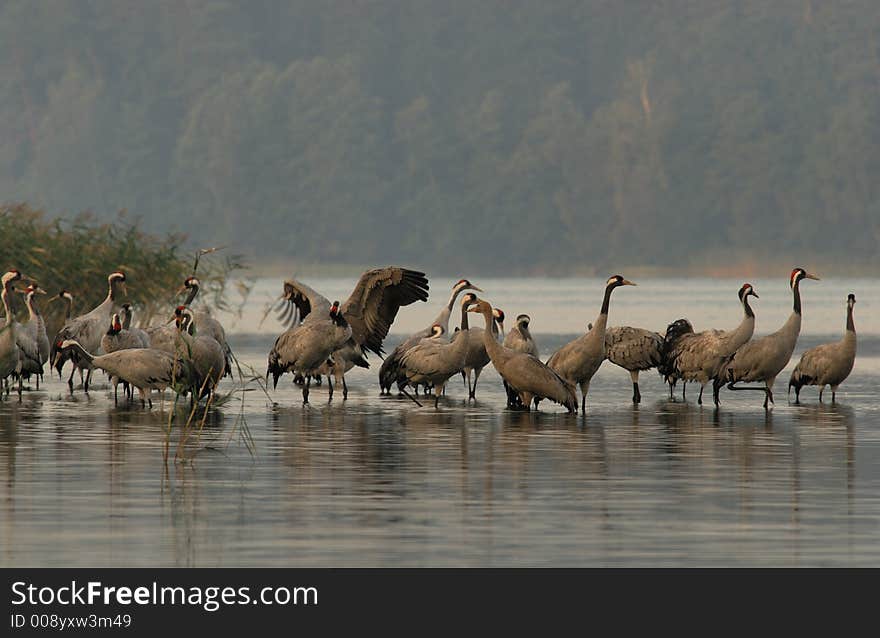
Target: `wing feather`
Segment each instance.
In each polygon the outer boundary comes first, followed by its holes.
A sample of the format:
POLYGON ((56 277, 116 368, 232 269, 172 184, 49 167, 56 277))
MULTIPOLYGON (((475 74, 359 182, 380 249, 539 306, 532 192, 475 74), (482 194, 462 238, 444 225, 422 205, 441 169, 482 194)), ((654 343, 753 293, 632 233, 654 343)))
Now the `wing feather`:
POLYGON ((387 335, 400 307, 428 299, 428 281, 424 273, 400 267, 386 267, 367 271, 362 275, 352 293, 342 307, 342 311, 352 330, 353 337, 360 346, 382 356, 382 342, 387 335))

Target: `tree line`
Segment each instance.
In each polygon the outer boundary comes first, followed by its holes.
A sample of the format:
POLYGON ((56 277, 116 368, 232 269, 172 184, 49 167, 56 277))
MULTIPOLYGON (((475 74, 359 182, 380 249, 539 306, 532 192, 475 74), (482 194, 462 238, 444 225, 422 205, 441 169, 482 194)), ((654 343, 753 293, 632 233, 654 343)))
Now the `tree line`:
POLYGON ((621 263, 651 268, 715 269, 790 260, 876 266, 880 223, 877 173, 880 168, 880 13, 872 0, 832 3, 804 0, 716 2, 550 1, 363 2, 189 0, 185 2, 45 1, 9 0, 0 7, 0 198, 66 216, 86 210, 109 222, 123 209, 147 232, 183 232, 201 245, 228 242, 254 259, 337 264, 406 263, 451 273, 465 268, 503 274, 602 272, 621 263))

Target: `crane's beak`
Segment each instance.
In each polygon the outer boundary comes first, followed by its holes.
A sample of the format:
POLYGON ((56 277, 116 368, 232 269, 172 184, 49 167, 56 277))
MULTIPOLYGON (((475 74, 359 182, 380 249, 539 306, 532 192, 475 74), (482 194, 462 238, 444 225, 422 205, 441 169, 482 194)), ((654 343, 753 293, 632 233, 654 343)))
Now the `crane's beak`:
POLYGON ((483 292, 484 292, 482 289, 474 285, 471 285, 469 289, 474 291, 483 292))
POLYGON ((183 285, 176 291, 175 296, 185 293, 187 289, 185 285, 183 285))
POLYGON ((753 296, 757 299, 759 299, 760 298, 758 294, 752 289, 753 290, 750 290, 749 294, 753 296))
POLYGON ((821 281, 820 277, 810 273, 805 274, 805 278, 813 280, 821 281))
POLYGON ((46 300, 47 303, 50 303, 60 298, 60 296, 56 294, 57 295, 55 295, 51 297, 46 300))
POLYGON ((638 285, 634 282, 624 279, 621 284, 622 285, 636 286, 638 285))

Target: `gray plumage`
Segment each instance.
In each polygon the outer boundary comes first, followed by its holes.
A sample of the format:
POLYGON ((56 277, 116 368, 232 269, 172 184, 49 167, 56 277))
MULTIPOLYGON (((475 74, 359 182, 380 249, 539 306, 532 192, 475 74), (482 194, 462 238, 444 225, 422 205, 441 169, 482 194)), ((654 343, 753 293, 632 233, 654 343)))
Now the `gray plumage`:
POLYGON ((519 395, 521 404, 526 409, 530 409, 532 402, 537 410, 540 400, 549 399, 566 407, 569 412, 577 412, 577 396, 575 387, 552 369, 533 355, 507 348, 498 342, 490 332, 494 319, 491 305, 480 299, 475 305, 471 307, 471 312, 482 313, 487 327, 483 332, 484 345, 496 370, 508 386, 519 395))
MULTIPOLYGON (((101 350, 106 354, 126 349, 135 349, 149 347, 144 345, 140 336, 136 335, 125 329, 124 324, 118 313, 114 313, 111 318, 109 329, 107 331, 101 339, 101 350)), ((111 375, 110 382, 114 389, 114 400, 116 401, 118 397, 118 386, 120 379, 111 375)), ((127 304, 123 304, 123 309, 127 304)))
POLYGON ((273 379, 273 387, 277 387, 277 379, 287 371, 302 375, 305 380, 303 387, 303 401, 307 404, 312 375, 318 374, 320 369, 336 350, 342 347, 352 337, 352 330, 339 308, 339 303, 335 302, 324 310, 322 303, 319 309, 312 309, 302 324, 286 331, 277 338, 268 356, 267 377, 272 373, 273 379))
POLYGON ((718 391, 723 375, 723 369, 735 352, 752 337, 755 325, 755 316, 749 304, 749 296, 758 297, 750 283, 746 283, 737 291, 743 312, 743 317, 737 328, 727 331, 712 329, 697 333, 685 332, 673 343, 669 344, 667 355, 676 379, 681 379, 687 382, 697 382, 701 385, 698 403, 702 405, 702 398, 704 387, 709 381, 716 380, 713 384, 713 395, 716 405, 718 404, 718 391))
POLYGON ((504 346, 518 352, 522 352, 536 357, 540 356, 537 344, 529 330, 530 318, 528 315, 522 314, 517 316, 515 324, 504 337, 503 342, 504 346))
POLYGON ((140 346, 145 348, 150 347, 150 338, 148 334, 145 330, 132 326, 132 320, 133 316, 131 304, 130 303, 126 303, 121 306, 122 313, 121 316, 123 330, 127 331, 131 334, 140 342, 140 346))
POLYGON ((616 365, 630 372, 631 379, 633 386, 633 403, 640 403, 641 397, 638 382, 640 372, 656 367, 662 362, 663 338, 659 333, 644 329, 626 326, 617 326, 606 329, 606 358, 616 365))
MULTIPOLYGON (((322 332, 317 328, 309 328, 300 334, 314 319, 328 328, 327 319, 331 306, 327 299, 305 284, 292 279, 285 281, 283 298, 286 303, 282 318, 290 329, 279 338, 270 356, 269 372, 279 375, 288 369, 304 376, 318 374, 319 369, 334 369, 334 375, 357 364, 367 368, 366 351, 382 356, 382 344, 400 308, 418 301, 426 301, 428 297, 428 280, 421 272, 400 267, 386 267, 367 271, 361 275, 354 289, 344 304, 337 306, 335 324, 347 326, 348 337, 334 345, 332 350, 321 357, 316 357, 334 340, 330 332, 322 332), (290 367, 295 341, 299 350, 295 355, 300 363, 299 368, 290 367), (343 365, 333 365, 332 353, 346 346, 335 358, 343 365), (302 341, 307 338, 315 340, 314 347, 307 348, 302 341), (279 352, 277 347, 290 349, 288 353, 279 352)), ((303 391, 306 398, 311 379, 307 377, 303 391)), ((347 396, 347 388, 344 384, 343 391, 347 396)), ((329 386, 332 395, 332 382, 329 386)))
MULTIPOLYGON (((507 348, 539 358, 539 349, 529 329, 530 321, 530 317, 525 314, 520 314, 516 319, 515 324, 505 336, 502 343, 507 348)), ((507 382, 503 381, 504 388, 507 395, 507 405, 510 407, 520 407, 521 405, 519 394, 511 388, 507 382)))
POLYGON ((53 362, 53 367, 57 367, 60 373, 63 362, 69 358, 73 359, 74 367, 68 380, 68 386, 73 392, 73 376, 76 369, 85 369, 89 370, 84 383, 84 391, 88 392, 88 386, 91 374, 91 368, 83 361, 78 358, 76 349, 69 349, 63 354, 58 349, 61 342, 68 340, 76 340, 86 352, 98 352, 101 340, 106 330, 107 324, 113 313, 118 310, 118 300, 120 291, 125 292, 125 274, 120 271, 116 271, 108 276, 108 293, 104 301, 90 312, 67 321, 52 341, 50 357, 53 362))
MULTIPOLYGON (((21 274, 16 270, 9 270, 2 277, 2 291, 0 295, 4 306, 6 319, 0 327, 0 381, 14 375, 19 375, 21 371, 21 358, 18 346, 16 342, 16 323, 13 318, 10 302, 13 282, 21 279, 21 274)), ((21 390, 18 395, 21 396, 21 390)))
POLYGON ((427 327, 415 333, 401 343, 385 358, 379 372, 380 391, 388 393, 398 377, 398 370, 403 354, 411 348, 419 344, 422 339, 431 337, 435 326, 442 328, 442 334, 448 333, 448 325, 452 310, 459 294, 466 290, 482 291, 466 279, 461 279, 454 284, 447 304, 442 308, 432 323, 427 327))
POLYGON ((772 334, 748 342, 736 351, 729 363, 725 364, 721 379, 728 381, 728 390, 759 390, 765 393, 764 409, 773 401, 772 388, 776 378, 789 362, 795 348, 801 327, 801 300, 799 288, 800 282, 805 278, 819 280, 817 276, 808 273, 802 268, 796 268, 791 272, 790 285, 793 296, 793 312, 783 326, 772 334), (736 387, 736 382, 764 381, 764 387, 736 387))
POLYGON ((465 363, 468 345, 467 334, 469 330, 467 312, 467 307, 477 299, 473 293, 467 293, 461 302, 461 329, 458 336, 448 343, 440 339, 423 339, 415 346, 406 351, 403 355, 398 370, 397 384, 402 390, 407 385, 428 385, 434 387, 435 399, 435 409, 438 405, 439 398, 448 379, 462 370, 465 363))
POLYGON ((789 383, 789 394, 793 386, 796 392, 796 403, 799 403, 800 390, 805 385, 819 386, 819 401, 821 401, 825 386, 830 385, 832 392, 832 402, 836 401, 836 392, 841 383, 848 377, 853 368, 856 355, 857 339, 853 317, 853 308, 856 302, 855 295, 850 293, 847 300, 846 328, 844 336, 840 341, 819 345, 804 352, 792 373, 789 383))
POLYGON ((213 317, 208 306, 192 308, 194 301, 200 290, 200 280, 194 276, 190 276, 185 281, 180 291, 187 290, 188 295, 183 305, 191 308, 194 324, 198 326, 199 333, 203 336, 209 336, 219 343, 224 350, 225 362, 224 366, 228 374, 232 377, 231 366, 232 352, 227 340, 224 328, 220 322, 213 317))
POLYGON ((584 335, 568 343, 554 353, 546 364, 569 383, 580 386, 582 395, 581 408, 585 412, 585 400, 589 389, 590 381, 605 359, 605 334, 611 294, 615 288, 625 285, 636 285, 618 274, 608 279, 600 312, 592 328, 584 335))
POLYGON ((167 387, 191 387, 191 378, 188 364, 168 353, 154 349, 128 349, 102 355, 94 355, 85 350, 82 345, 73 340, 65 340, 59 346, 59 350, 63 352, 73 351, 77 353, 78 358, 88 363, 90 367, 100 368, 110 375, 128 383, 139 390, 142 403, 152 405, 149 395, 150 390, 164 391, 167 387))
POLYGON ((130 331, 125 329, 122 321, 118 313, 114 313, 111 318, 109 329, 105 333, 102 337, 101 342, 101 352, 108 354, 120 350, 141 348, 145 347, 141 338, 130 331))
POLYGON ((38 286, 32 285, 27 289, 26 300, 26 304, 29 314, 29 320, 25 326, 33 340, 37 343, 39 354, 40 362, 44 364, 48 361, 50 353, 50 345, 45 326, 45 322, 35 302, 34 296, 37 294, 47 294, 38 286))
POLYGON ((198 398, 212 394, 226 372, 226 352, 222 345, 213 337, 209 335, 200 335, 194 319, 194 314, 189 308, 179 307, 176 316, 176 324, 178 331, 177 356, 189 362, 195 377, 193 384, 194 392, 199 394, 198 398))
MULTIPOLYGON (((21 367, 19 374, 19 386, 21 386, 21 380, 36 375, 38 385, 43 373, 44 354, 48 359, 48 339, 46 339, 45 350, 41 350, 40 336, 41 322, 37 317, 38 313, 33 305, 33 295, 39 288, 33 285, 27 288, 26 303, 29 313, 28 319, 22 323, 12 319, 15 324, 15 340, 18 348, 21 367)), ((41 330, 45 338, 45 329, 41 330)), ((5 290, 3 294, 8 294, 5 290)))
MULTIPOLYGON (((484 342, 483 329, 478 327, 472 327, 466 334, 459 337, 457 333, 456 338, 466 338, 468 343, 464 366, 462 370, 462 374, 468 388, 470 399, 475 399, 476 386, 480 375, 484 367, 489 364, 491 360, 486 350, 484 342), (473 374, 473 384, 470 383, 473 374)), ((503 338, 503 329, 504 313, 499 309, 493 308, 492 336, 496 341, 503 338)))

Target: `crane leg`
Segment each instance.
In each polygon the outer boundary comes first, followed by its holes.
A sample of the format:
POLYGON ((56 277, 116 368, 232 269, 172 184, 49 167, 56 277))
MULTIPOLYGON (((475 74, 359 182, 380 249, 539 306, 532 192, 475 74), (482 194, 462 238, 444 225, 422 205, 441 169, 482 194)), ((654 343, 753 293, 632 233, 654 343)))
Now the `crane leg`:
POLYGON ((88 390, 92 374, 92 369, 89 369, 86 375, 86 377, 84 383, 84 392, 88 393, 88 390))
POLYGON ((329 375, 327 376, 329 393, 328 403, 332 401, 333 393, 333 385, 332 380, 331 380, 329 375))
POLYGON ((439 406, 439 398, 442 392, 442 387, 440 386, 435 386, 435 402, 434 406, 437 410, 439 406))
POLYGON ((471 399, 476 399, 475 395, 477 383, 482 370, 482 368, 474 369, 474 376, 473 387, 469 395, 471 399))
POLYGON ((76 370, 76 366, 74 365, 73 365, 68 381, 68 385, 71 395, 73 392, 73 378, 75 374, 76 370))
POLYGON ((772 391, 766 383, 764 387, 757 386, 737 387, 736 388, 735 381, 731 381, 727 383, 727 389, 734 391, 746 390, 761 391, 765 393, 765 400, 763 405, 766 410, 768 407, 768 402, 773 403, 773 398, 772 391))
POLYGON ((823 402, 824 385, 820 388, 819 393, 819 401, 820 403, 823 402))
POLYGON ((682 400, 685 401, 686 399, 686 392, 687 380, 683 381, 682 392, 682 400))
POLYGON ((303 392, 302 390, 304 404, 308 404, 308 399, 311 376, 309 375, 305 375, 305 381, 303 385, 303 392))
POLYGON ((341 380, 343 389, 343 400, 346 400, 347 398, 348 391, 346 382, 344 376, 343 376, 341 380))
POLYGON ((702 405, 702 398, 703 392, 705 385, 703 382, 701 385, 699 396, 698 399, 698 405, 702 405))
POLYGON ((579 383, 582 395, 581 408, 582 413, 586 414, 585 406, 585 402, 586 398, 589 388, 590 383, 587 380, 586 382, 579 383))
POLYGON ((640 391, 638 381, 639 375, 639 371, 635 370, 630 372, 633 386, 633 403, 637 404, 640 403, 641 399, 640 391))

